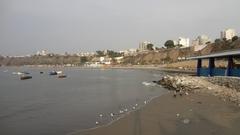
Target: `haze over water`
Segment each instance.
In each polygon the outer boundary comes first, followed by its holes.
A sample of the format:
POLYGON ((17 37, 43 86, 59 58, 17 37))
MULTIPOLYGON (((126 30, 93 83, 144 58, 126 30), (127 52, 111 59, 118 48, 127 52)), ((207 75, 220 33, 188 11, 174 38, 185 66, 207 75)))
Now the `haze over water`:
POLYGON ((110 69, 105 70, 95 69, 89 69, 67 68, 61 69, 69 76, 65 79, 59 79, 55 76, 49 76, 47 73, 53 69, 19 68, 8 68, 8 72, 3 72, 7 69, 2 67, 0 70, 0 135, 24 135, 29 134, 62 135, 83 129, 95 127, 95 122, 98 121, 105 123, 110 122, 110 112, 118 113, 120 109, 127 108, 130 110, 136 103, 140 106, 144 105, 144 100, 148 100, 156 96, 166 93, 166 90, 158 86, 146 86, 141 83, 145 81, 151 81, 159 79, 162 73, 157 71, 152 72, 145 70, 132 70, 110 69), (18 76, 11 73, 17 71, 29 71, 33 77, 33 79, 21 81, 18 76), (99 120, 99 115, 101 112, 104 116, 102 120, 99 120), (44 74, 40 75, 39 71, 44 71, 44 74))

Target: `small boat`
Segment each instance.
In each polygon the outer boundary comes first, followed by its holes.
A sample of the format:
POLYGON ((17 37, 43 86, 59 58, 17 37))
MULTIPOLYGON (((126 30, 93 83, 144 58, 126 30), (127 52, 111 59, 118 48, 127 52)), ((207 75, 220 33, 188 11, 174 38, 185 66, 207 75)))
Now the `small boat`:
POLYGON ((21 72, 14 72, 11 74, 18 75, 23 75, 23 73, 21 72))
POLYGON ((49 75, 55 75, 59 74, 55 71, 51 71, 50 73, 49 71, 49 75))
POLYGON ((22 80, 32 79, 32 76, 24 76, 26 75, 22 76, 19 78, 22 80))
POLYGON ((64 72, 62 71, 57 71, 56 70, 57 74, 62 74, 64 72))
POLYGON ((29 72, 23 71, 25 72, 20 72, 23 74, 31 74, 29 72))
POLYGON ((30 73, 23 71, 25 72, 14 72, 11 74, 18 75, 23 75, 30 74, 30 73))
POLYGON ((62 74, 57 77, 59 78, 66 78, 67 76, 68 75, 62 74))

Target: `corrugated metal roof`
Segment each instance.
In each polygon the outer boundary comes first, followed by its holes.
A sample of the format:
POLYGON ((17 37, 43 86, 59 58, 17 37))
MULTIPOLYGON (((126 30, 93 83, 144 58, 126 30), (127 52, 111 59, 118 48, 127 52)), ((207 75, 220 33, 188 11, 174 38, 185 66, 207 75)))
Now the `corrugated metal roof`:
POLYGON ((240 57, 240 49, 236 49, 238 50, 230 50, 222 52, 214 53, 206 55, 198 56, 189 57, 188 59, 199 59, 214 58, 212 57, 216 58, 230 56, 234 56, 239 55, 240 57))

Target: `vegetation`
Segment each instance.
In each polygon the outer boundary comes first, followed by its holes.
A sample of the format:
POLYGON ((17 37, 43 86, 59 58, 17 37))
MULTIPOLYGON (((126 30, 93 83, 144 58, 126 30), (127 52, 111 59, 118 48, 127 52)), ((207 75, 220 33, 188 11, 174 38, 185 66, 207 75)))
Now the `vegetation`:
POLYGON ((216 44, 221 43, 222 40, 220 39, 215 39, 215 42, 216 44))
POLYGON ((123 56, 123 54, 121 54, 121 53, 110 50, 107 50, 107 54, 110 58, 119 57, 123 56))
POLYGON ((174 48, 175 46, 173 40, 167 40, 164 45, 166 48, 174 48))
POLYGON ((88 58, 85 56, 81 57, 80 56, 80 60, 81 64, 83 64, 87 62, 88 62, 88 58))
POLYGON ((237 40, 238 40, 239 37, 238 36, 234 36, 232 39, 233 42, 237 40))
POLYGON ((153 47, 155 45, 151 44, 147 44, 147 50, 151 51, 154 50, 153 47))
POLYGON ((96 51, 97 58, 98 57, 106 56, 104 54, 104 51, 101 51, 100 50, 96 51))

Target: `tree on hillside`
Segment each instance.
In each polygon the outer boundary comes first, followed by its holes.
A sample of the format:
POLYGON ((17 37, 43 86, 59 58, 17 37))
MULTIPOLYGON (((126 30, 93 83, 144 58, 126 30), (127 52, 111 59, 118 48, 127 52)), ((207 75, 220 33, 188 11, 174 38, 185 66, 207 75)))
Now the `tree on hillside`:
POLYGON ((153 47, 154 45, 150 43, 151 44, 147 44, 147 50, 151 50, 149 51, 153 50, 153 47))
POLYGON ((173 40, 167 40, 164 45, 166 48, 174 48, 175 46, 173 40))
POLYGON ((221 39, 216 39, 215 42, 216 44, 221 43, 221 39))
POLYGON ((96 51, 97 56, 100 57, 104 56, 104 51, 97 50, 99 51, 96 51))
POLYGON ((110 50, 107 50, 107 55, 112 58, 117 57, 119 57, 123 55, 121 53, 110 50))
POLYGON ((88 60, 86 56, 84 56, 80 58, 80 62, 83 64, 87 62, 88 60))
POLYGON ((237 40, 238 40, 239 37, 238 36, 234 36, 232 39, 233 42, 237 40))

